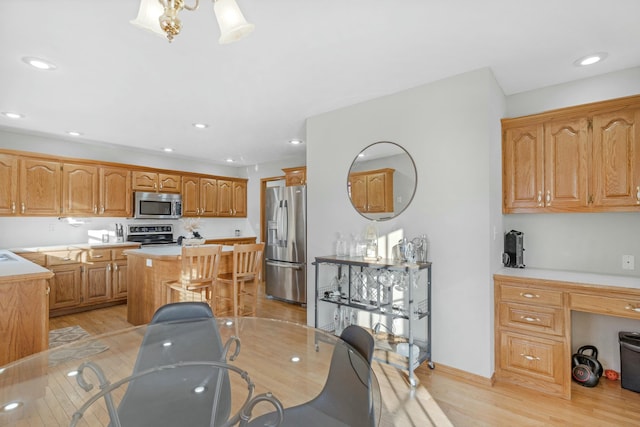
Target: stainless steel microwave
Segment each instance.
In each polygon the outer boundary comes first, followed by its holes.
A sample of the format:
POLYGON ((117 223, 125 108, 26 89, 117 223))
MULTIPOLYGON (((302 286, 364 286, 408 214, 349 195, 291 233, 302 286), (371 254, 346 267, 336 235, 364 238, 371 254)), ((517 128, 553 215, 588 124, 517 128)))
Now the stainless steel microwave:
POLYGON ((134 197, 134 218, 145 219, 179 219, 182 215, 182 200, 180 194, 141 192, 135 192, 134 197))

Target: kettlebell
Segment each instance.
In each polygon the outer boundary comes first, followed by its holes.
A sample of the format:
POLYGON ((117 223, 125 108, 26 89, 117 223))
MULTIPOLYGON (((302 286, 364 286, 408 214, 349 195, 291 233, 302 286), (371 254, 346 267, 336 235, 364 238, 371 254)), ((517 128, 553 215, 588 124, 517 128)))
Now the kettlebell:
POLYGON ((596 347, 591 345, 587 345, 579 348, 576 353, 572 356, 572 378, 580 384, 586 387, 595 387, 598 383, 600 377, 602 376, 603 370, 602 366, 597 359, 598 352, 596 347), (585 354, 585 351, 590 351, 590 354, 585 354))

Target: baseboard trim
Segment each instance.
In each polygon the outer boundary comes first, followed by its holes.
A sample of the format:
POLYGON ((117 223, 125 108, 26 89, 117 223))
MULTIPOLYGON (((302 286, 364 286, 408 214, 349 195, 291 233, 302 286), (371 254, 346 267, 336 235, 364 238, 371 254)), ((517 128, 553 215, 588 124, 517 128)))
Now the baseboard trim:
MULTIPOLYGON (((439 363, 435 363, 435 367, 434 371, 437 371, 437 373, 453 377, 457 380, 471 384, 492 387, 495 382, 495 373, 489 378, 485 377, 439 363)), ((431 370, 426 363, 421 365, 418 369, 428 373, 431 370)))

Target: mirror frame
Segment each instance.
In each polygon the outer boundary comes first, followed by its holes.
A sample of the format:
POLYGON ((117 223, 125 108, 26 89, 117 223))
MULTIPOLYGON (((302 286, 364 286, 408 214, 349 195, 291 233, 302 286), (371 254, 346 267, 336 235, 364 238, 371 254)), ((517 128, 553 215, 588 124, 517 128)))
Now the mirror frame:
MULTIPOLYGON (((354 209, 362 216, 370 220, 379 221, 385 221, 395 218, 405 211, 414 199, 417 188, 418 179, 417 168, 412 157, 406 149, 397 143, 389 141, 379 141, 368 145, 358 153, 351 164, 347 176, 347 195, 354 209), (361 159, 361 155, 374 146, 380 144, 390 144, 402 151, 397 155, 405 154, 409 160, 410 164, 413 169, 413 188, 408 199, 397 212, 395 209, 395 194, 394 197, 394 212, 376 213, 361 212, 356 206, 353 201, 350 186, 350 177, 352 173, 361 171, 354 171, 354 167, 361 159)), ((382 166, 373 170, 383 169, 386 167, 382 166)))

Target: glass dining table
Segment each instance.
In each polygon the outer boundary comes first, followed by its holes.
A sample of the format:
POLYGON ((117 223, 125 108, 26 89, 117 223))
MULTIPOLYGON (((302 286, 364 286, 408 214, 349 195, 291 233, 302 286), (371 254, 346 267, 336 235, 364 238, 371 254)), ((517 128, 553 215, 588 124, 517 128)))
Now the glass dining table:
MULTIPOLYGON (((312 327, 279 320, 243 317, 214 319, 223 348, 221 360, 193 357, 188 360, 173 360, 156 365, 152 361, 173 344, 188 348, 192 356, 198 354, 207 335, 202 333, 204 326, 195 321, 174 331, 164 324, 143 325, 88 338, 27 357, 0 368, 0 426, 33 425, 55 426, 186 425, 221 426, 244 425, 261 414, 274 413, 274 420, 278 421, 278 411, 308 402, 320 394, 326 381, 334 351, 350 351, 353 365, 367 366, 367 362, 345 342, 333 335, 312 327), (126 407, 136 415, 129 423, 124 415, 126 407), (151 345, 148 341, 159 332, 163 339, 151 345)), ((376 426, 379 422, 381 409, 380 389, 374 371, 370 370, 369 391, 376 426)))

